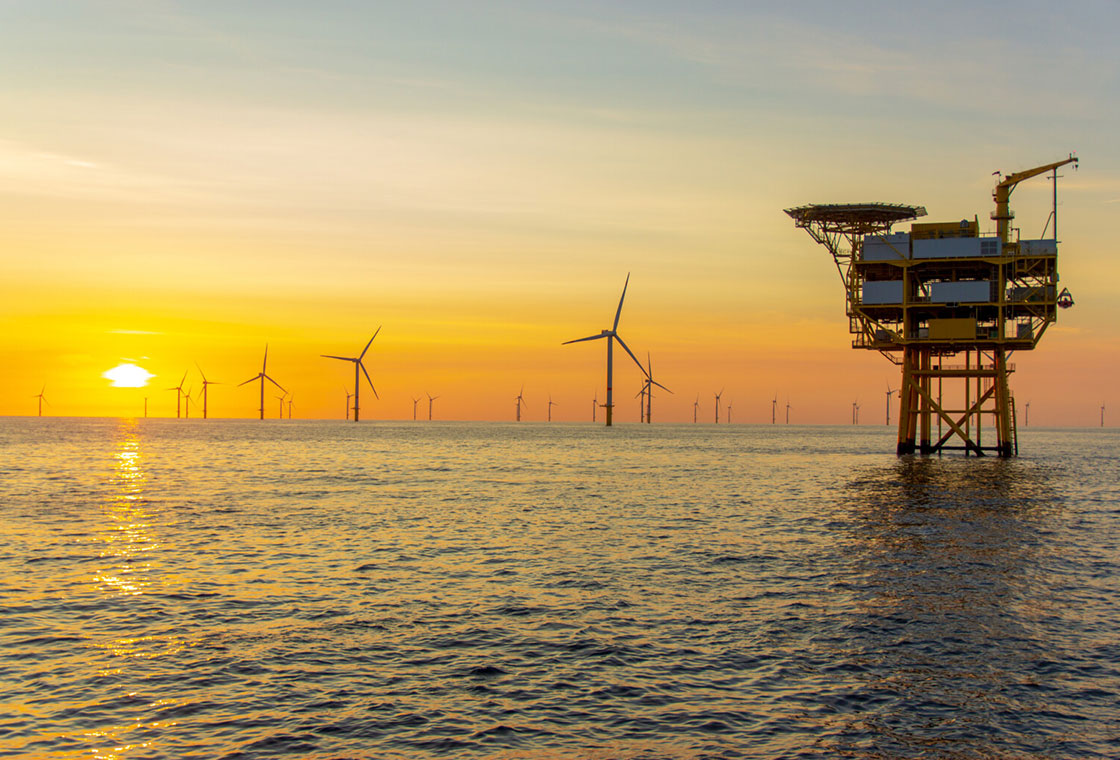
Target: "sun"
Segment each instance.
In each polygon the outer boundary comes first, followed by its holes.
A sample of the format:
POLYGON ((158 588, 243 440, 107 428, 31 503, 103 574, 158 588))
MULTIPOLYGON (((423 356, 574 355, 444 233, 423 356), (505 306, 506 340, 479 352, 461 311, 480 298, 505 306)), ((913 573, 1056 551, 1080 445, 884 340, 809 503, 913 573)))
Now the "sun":
POLYGON ((149 379, 156 376, 144 369, 131 363, 123 363, 102 373, 102 377, 111 380, 111 385, 115 387, 145 387, 149 379))

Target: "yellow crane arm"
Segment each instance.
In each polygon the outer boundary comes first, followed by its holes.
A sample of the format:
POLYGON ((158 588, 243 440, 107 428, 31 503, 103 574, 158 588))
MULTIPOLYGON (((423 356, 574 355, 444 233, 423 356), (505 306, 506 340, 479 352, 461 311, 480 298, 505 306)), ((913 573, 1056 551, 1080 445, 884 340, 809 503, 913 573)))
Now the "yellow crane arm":
POLYGON ((1009 202, 1010 196, 1014 188, 1022 181, 1045 173, 1071 163, 1078 164, 1078 158, 1070 155, 1067 159, 1007 175, 996 185, 993 195, 996 205, 996 209, 991 218, 997 221, 997 231, 1000 238, 1004 243, 1009 243, 1010 221, 1013 217, 1010 211, 1009 202))

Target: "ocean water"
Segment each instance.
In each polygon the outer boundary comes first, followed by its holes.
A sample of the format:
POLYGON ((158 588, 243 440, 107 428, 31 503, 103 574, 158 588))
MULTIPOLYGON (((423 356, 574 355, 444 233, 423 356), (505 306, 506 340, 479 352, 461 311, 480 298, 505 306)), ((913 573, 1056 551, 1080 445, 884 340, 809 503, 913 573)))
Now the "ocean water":
POLYGON ((890 429, 780 426, 398 423, 0 418, 0 756, 32 758, 919 758, 1114 758, 1120 751, 1120 437, 1115 431, 1022 430, 1018 459, 895 458, 890 429))

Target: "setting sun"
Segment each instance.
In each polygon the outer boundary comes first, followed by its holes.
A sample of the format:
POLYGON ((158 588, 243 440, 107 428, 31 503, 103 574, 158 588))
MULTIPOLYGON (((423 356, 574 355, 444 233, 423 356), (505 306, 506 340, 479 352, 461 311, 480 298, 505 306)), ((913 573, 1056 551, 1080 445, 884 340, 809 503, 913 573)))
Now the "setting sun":
POLYGON ((111 380, 111 385, 115 387, 126 387, 133 388, 146 386, 149 379, 155 376, 145 369, 130 363, 123 363, 103 373, 102 377, 111 380))

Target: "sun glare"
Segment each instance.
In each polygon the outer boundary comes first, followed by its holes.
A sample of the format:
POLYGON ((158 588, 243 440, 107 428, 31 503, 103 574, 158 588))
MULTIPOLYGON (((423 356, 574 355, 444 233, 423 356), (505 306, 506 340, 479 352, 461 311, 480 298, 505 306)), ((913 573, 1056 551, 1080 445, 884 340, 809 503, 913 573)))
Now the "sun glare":
POLYGON ((144 369, 133 364, 124 363, 104 372, 101 377, 111 380, 111 385, 115 387, 141 387, 146 386, 149 379, 155 376, 144 369))

